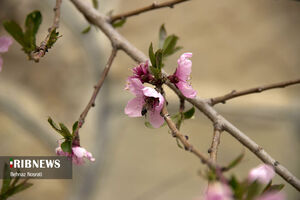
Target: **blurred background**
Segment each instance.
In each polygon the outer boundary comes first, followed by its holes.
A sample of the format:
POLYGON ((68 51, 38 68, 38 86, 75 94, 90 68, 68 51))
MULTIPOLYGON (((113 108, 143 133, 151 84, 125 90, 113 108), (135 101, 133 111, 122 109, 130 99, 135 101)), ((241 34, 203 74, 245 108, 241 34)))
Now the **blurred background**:
MULTIPOLYGON (((193 62, 192 83, 200 97, 212 97, 222 95, 234 89, 238 90, 270 83, 299 78, 300 70, 300 3, 288 0, 242 1, 235 0, 215 1, 194 0, 179 5, 172 9, 166 8, 150 12, 128 19, 125 25, 118 31, 146 54, 150 43, 157 44, 159 26, 164 23, 169 34, 174 33, 180 37, 179 45, 185 47, 167 60, 165 70, 171 74, 175 70, 178 57, 184 52, 193 52, 193 62)), ((143 118, 129 118, 124 113, 124 107, 132 95, 123 90, 127 77, 136 63, 123 53, 119 52, 108 77, 97 98, 96 107, 91 110, 80 133, 82 145, 92 152, 96 158, 96 162, 74 167, 73 180, 32 180, 34 186, 10 199, 65 199, 154 200, 179 199, 192 200, 203 192, 207 183, 198 173, 206 169, 196 157, 177 147, 175 140, 171 138, 166 127, 158 129, 145 128, 143 118)), ((56 121, 63 122, 70 127, 78 118, 90 97, 111 50, 110 43, 100 31, 93 27, 88 34, 80 34, 89 24, 70 2, 65 0, 62 5, 61 21, 59 31, 62 37, 38 64, 28 61, 19 44, 15 42, 7 53, 1 55, 5 61, 0 77, 0 156, 55 155, 55 149, 59 135, 52 130, 46 121, 49 115, 56 121)), ((261 146, 294 174, 300 178, 299 144, 300 140, 300 86, 294 86, 284 89, 277 89, 232 100, 223 105, 217 105, 216 109, 261 146)), ((37 44, 43 39, 52 23, 55 0, 36 1, 0 0, 0 20, 13 19, 23 25, 26 14, 34 10, 40 10, 43 15, 43 21, 38 34, 37 44)), ((218 160, 220 164, 227 164, 244 150, 246 150, 245 158, 235 171, 241 179, 246 177, 249 170, 261 162, 228 134, 223 132, 218 160)), ((212 125, 207 118, 197 111, 194 119, 185 122, 181 131, 189 136, 191 142, 203 152, 207 152, 212 138, 212 125)), ((151 0, 140 1, 136 0, 100 0, 98 9, 105 14, 112 10, 118 13, 149 5, 151 0)), ((178 99, 171 91, 167 91, 170 113, 176 113, 178 108, 178 99)), ((299 199, 299 193, 287 184, 284 189, 288 199, 299 199)), ((286 183, 277 175, 274 183, 286 183)), ((8 35, 1 25, 0 35, 8 35)), ((187 109, 192 106, 186 104, 187 109)))

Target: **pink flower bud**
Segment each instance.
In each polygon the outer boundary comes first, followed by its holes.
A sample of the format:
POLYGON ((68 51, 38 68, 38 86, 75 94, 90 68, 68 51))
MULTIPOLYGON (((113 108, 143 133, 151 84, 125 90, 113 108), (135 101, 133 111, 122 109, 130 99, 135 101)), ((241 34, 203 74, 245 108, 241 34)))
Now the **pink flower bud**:
POLYGON ((266 164, 262 164, 257 167, 250 170, 248 177, 248 178, 250 181, 254 181, 256 180, 260 182, 261 183, 265 184, 269 183, 274 176, 275 174, 275 172, 272 166, 266 164))
POLYGON ((64 152, 61 147, 61 141, 59 141, 59 147, 56 148, 56 154, 60 156, 66 156, 72 158, 72 162, 77 165, 78 165, 84 164, 84 158, 86 158, 94 163, 95 159, 90 152, 88 152, 85 148, 78 146, 73 146, 72 149, 72 153, 64 152))
POLYGON ((232 196, 233 196, 232 192, 229 186, 225 184, 217 182, 215 183, 209 184, 207 191, 206 191, 204 200, 233 200, 232 196))
POLYGON ((148 65, 149 61, 144 62, 146 63, 142 63, 137 66, 138 67, 133 68, 133 76, 129 77, 132 78, 138 78, 142 83, 149 82, 152 80, 153 80, 153 75, 149 72, 148 67, 148 65))

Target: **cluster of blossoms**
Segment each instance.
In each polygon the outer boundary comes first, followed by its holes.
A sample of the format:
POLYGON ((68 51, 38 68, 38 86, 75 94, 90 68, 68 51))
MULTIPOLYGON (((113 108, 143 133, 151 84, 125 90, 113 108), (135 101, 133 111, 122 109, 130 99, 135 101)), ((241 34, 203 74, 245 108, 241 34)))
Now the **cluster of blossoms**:
MULTIPOLYGON (((216 183, 209 184, 205 194, 204 200, 233 200, 233 193, 230 187, 226 184, 218 182, 214 182, 216 183)), ((257 167, 252 169, 249 173, 248 178, 248 182, 251 183, 255 181, 259 182, 261 184, 267 184, 271 181, 275 174, 273 167, 265 164, 262 164, 257 167)), ((283 193, 277 191, 273 191, 271 192, 266 192, 262 195, 256 198, 255 200, 283 200, 285 199, 283 193)))
POLYGON ((56 154, 60 156, 64 156, 72 158, 72 162, 77 165, 81 165, 85 163, 84 158, 86 158, 94 163, 95 159, 90 152, 88 152, 85 148, 78 146, 73 146, 72 149, 72 153, 64 152, 62 149, 60 144, 59 143, 59 147, 56 148, 56 154))
MULTIPOLYGON (((2 36, 1 38, 0 36, 0 53, 4 53, 8 51, 8 49, 11 45, 13 42, 12 38, 6 36, 2 36)), ((3 60, 1 56, 0 57, 0 71, 2 70, 3 60)))
MULTIPOLYGON (((155 80, 154 76, 150 73, 149 66, 149 61, 144 62, 146 63, 142 63, 133 69, 133 75, 128 78, 127 83, 126 89, 128 90, 136 96, 134 99, 130 100, 125 108, 125 114, 131 117, 140 117, 149 112, 149 121, 154 128, 158 128, 164 123, 164 119, 160 114, 164 104, 165 100, 163 96, 153 88, 142 85, 145 83, 155 84, 155 82, 162 82, 158 80, 155 80)), ((196 92, 191 86, 189 82, 190 78, 192 62, 188 59, 192 57, 192 53, 183 53, 178 60, 178 65, 174 74, 168 77, 167 77, 182 93, 182 94, 188 98, 196 98, 196 92)))

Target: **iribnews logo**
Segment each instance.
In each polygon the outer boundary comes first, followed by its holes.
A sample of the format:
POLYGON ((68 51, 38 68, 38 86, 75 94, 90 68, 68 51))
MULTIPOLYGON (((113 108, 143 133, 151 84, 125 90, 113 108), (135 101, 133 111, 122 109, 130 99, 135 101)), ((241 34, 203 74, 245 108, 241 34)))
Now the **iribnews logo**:
POLYGON ((30 169, 34 168, 39 169, 50 169, 55 168, 57 169, 61 167, 61 161, 58 159, 16 159, 10 158, 10 168, 21 169, 30 169))
POLYGON ((0 156, 0 172, 0 179, 4 178, 7 176, 11 178, 15 178, 17 177, 23 179, 29 178, 40 179, 72 179, 72 159, 62 156, 0 156), (1 173, 1 172, 5 171, 5 173, 1 173))

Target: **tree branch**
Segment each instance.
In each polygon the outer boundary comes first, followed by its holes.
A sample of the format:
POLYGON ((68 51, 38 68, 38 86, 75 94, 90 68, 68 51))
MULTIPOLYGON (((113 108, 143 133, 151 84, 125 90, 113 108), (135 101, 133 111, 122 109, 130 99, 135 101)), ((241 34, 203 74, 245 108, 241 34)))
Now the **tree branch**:
POLYGON ((174 5, 190 0, 172 0, 167 2, 159 3, 153 2, 151 5, 141 8, 127 12, 112 16, 110 19, 111 23, 116 22, 114 21, 125 19, 132 16, 139 15, 139 14, 153 10, 162 8, 167 7, 173 8, 174 6, 174 5))
POLYGON ((101 74, 101 76, 97 84, 97 85, 94 86, 94 90, 92 95, 91 98, 83 111, 80 115, 79 119, 78 120, 78 126, 76 130, 75 131, 74 136, 73 145, 79 146, 80 145, 79 134, 79 130, 83 125, 86 117, 90 109, 95 106, 95 100, 106 78, 113 62, 116 56, 118 50, 117 49, 113 47, 111 54, 106 65, 101 74))
POLYGON ((220 140, 222 129, 223 128, 218 125, 220 124, 215 124, 214 127, 213 137, 211 146, 209 150, 207 151, 211 154, 210 155, 211 160, 215 163, 217 162, 217 157, 218 149, 220 142, 220 140))
POLYGON ((271 84, 257 87, 248 89, 246 90, 238 91, 234 90, 231 92, 222 96, 211 98, 209 103, 212 105, 212 106, 216 104, 221 103, 225 104, 227 100, 229 100, 238 97, 255 93, 259 93, 264 91, 267 90, 279 88, 283 88, 300 83, 300 79, 296 79, 296 80, 282 82, 276 83, 271 84))
MULTIPOLYGON (((174 85, 170 83, 166 83, 178 96, 183 98, 192 104, 210 119, 213 123, 220 122, 226 131, 236 138, 239 142, 245 146, 251 151, 260 159, 265 163, 272 165, 277 173, 296 189, 300 191, 300 180, 296 177, 284 167, 273 159, 270 155, 265 152, 261 147, 252 140, 244 133, 237 128, 224 118, 210 105, 208 100, 197 98, 193 99, 185 98, 182 94, 174 85)), ((110 39, 113 44, 117 45, 117 47, 121 49, 129 56, 134 60, 140 63, 145 61, 149 58, 140 51, 114 29, 109 22, 107 17, 99 12, 91 6, 81 0, 70 0, 77 8, 87 19, 91 23, 95 25, 101 29, 106 36, 110 39)))
POLYGON ((59 25, 60 17, 60 9, 62 1, 63 0, 56 0, 56 5, 54 9, 53 9, 55 13, 53 22, 52 26, 48 29, 48 33, 46 37, 41 43, 39 47, 37 47, 37 51, 32 52, 30 56, 30 59, 34 60, 35 62, 39 62, 40 58, 44 56, 48 50, 48 49, 47 45, 51 37, 51 33, 57 29, 58 29, 59 25))
POLYGON ((168 126, 172 133, 172 136, 175 137, 180 140, 180 141, 184 146, 185 150, 189 151, 198 157, 204 164, 208 165, 209 168, 214 169, 216 168, 216 166, 214 162, 213 162, 208 158, 204 155, 198 150, 190 144, 185 136, 181 134, 174 123, 170 117, 169 113, 168 113, 166 105, 165 104, 161 112, 168 126))

